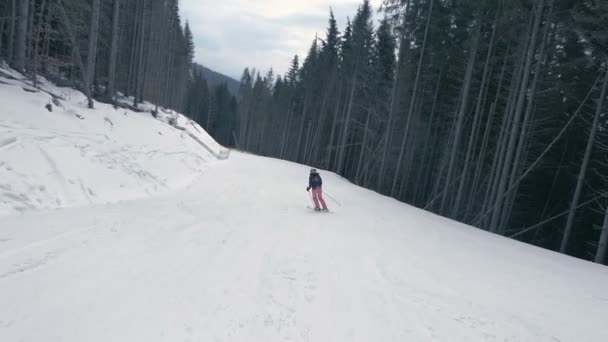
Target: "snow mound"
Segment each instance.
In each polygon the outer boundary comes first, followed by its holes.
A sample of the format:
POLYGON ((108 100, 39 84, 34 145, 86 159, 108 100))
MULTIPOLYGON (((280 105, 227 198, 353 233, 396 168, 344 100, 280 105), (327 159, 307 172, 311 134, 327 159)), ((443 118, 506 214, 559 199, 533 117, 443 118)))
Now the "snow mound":
MULTIPOLYGON (((171 111, 171 116, 186 129, 169 125, 165 116, 154 117, 149 113, 114 107, 108 104, 96 103, 94 111, 86 108, 86 97, 75 89, 58 87, 42 78, 36 88, 18 73, 2 66, 0 72, 0 197, 0 216, 36 210, 114 202, 144 197, 184 187, 192 183, 212 162, 227 158, 228 153, 199 126, 180 114, 171 111)), ((143 109, 155 108, 151 104, 145 103, 143 109)))

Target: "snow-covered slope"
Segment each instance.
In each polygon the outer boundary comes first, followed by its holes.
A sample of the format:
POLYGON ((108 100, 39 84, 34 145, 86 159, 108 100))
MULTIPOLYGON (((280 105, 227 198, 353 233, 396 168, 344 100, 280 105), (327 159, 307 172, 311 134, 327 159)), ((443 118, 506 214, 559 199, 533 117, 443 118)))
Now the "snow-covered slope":
MULTIPOLYGON (((2 114, 3 136, 10 130, 13 138, 0 152, 0 160, 11 167, 1 176, 50 188, 74 189, 68 180, 86 176, 91 184, 108 184, 108 189, 122 189, 95 164, 112 165, 105 158, 93 159, 126 146, 130 162, 118 161, 120 172, 108 174, 131 181, 129 190, 152 184, 125 170, 142 170, 159 173, 169 187, 186 184, 173 178, 194 180, 184 187, 121 203, 99 203, 50 211, 32 211, 0 217, 0 341, 261 341, 459 341, 608 342, 604 321, 608 314, 608 268, 518 243, 422 211, 353 185, 332 174, 322 172, 326 191, 342 203, 342 207, 328 200, 334 214, 318 214, 306 208, 310 201, 306 191, 308 168, 302 165, 237 153, 220 162, 206 150, 168 126, 144 116, 109 112, 115 128, 100 133, 90 132, 89 122, 105 122, 97 111, 81 111, 86 119, 73 121, 69 111, 36 112, 36 117, 66 115, 61 125, 48 118, 46 132, 40 121, 2 114), (89 144, 83 153, 72 154, 73 144, 89 144), (56 165, 45 171, 31 171, 20 164, 45 169, 44 162, 56 165), (136 126, 156 128, 152 136, 136 126), (179 157, 171 157, 176 150, 189 151, 179 157), (160 130, 163 144, 154 136, 160 130), (51 133, 61 138, 43 139, 51 133), (24 153, 7 152, 22 148, 24 153)), ((0 86, 2 99, 15 99, 23 95, 16 89, 0 86)), ((45 97, 22 104, 33 110, 44 104, 45 97)), ((111 199, 131 194, 116 190, 111 199)))
POLYGON ((226 158, 226 152, 196 124, 175 113, 171 114, 188 130, 182 131, 154 118, 148 113, 139 113, 98 103, 95 110, 86 109, 84 95, 69 88, 59 88, 43 80, 41 84, 45 91, 31 92, 34 88, 22 81, 19 74, 6 69, 0 69, 0 216, 19 212, 95 203, 102 203, 137 198, 182 187, 190 183, 200 175, 210 163, 221 157, 226 158), (51 94, 62 99, 54 101, 51 94), (5 76, 10 75, 18 79, 10 79, 5 76), (204 133, 193 134, 198 130, 204 133))

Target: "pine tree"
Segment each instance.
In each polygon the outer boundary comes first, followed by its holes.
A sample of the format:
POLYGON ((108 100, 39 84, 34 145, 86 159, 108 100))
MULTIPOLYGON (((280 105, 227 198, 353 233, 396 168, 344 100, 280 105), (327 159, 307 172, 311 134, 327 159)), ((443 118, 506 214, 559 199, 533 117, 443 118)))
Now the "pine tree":
POLYGON ((298 76, 300 73, 300 68, 298 55, 295 55, 291 63, 291 65, 290 69, 287 74, 286 78, 290 85, 295 85, 298 81, 298 76))

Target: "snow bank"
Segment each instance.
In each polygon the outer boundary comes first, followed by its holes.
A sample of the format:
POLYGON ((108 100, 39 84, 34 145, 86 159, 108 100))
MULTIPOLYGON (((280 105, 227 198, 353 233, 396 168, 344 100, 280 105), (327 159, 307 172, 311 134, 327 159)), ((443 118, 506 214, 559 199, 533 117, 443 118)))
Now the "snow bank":
MULTIPOLYGON (((198 126, 196 138, 187 130, 176 129, 160 118, 156 119, 149 113, 141 113, 96 102, 94 111, 86 108, 86 97, 74 89, 57 87, 42 78, 38 89, 13 70, 2 67, 0 71, 0 180, 0 216, 28 211, 98 203, 105 203, 138 198, 167 191, 188 185, 202 173, 210 163, 227 157, 226 151, 198 126)), ((183 115, 172 113, 178 122, 182 122, 188 127, 195 127, 183 115)), ((146 109, 154 108, 151 104, 143 104, 146 109)))

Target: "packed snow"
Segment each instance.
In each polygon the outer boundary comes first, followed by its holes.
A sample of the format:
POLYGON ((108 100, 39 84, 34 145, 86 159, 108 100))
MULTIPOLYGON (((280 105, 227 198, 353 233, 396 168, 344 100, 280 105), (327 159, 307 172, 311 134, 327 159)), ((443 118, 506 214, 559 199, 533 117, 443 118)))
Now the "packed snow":
POLYGON ((0 78, 0 205, 0 341, 400 341, 579 341, 608 342, 604 321, 608 314, 608 268, 505 239, 431 214, 355 186, 333 174, 321 171, 326 192, 342 204, 325 197, 334 214, 316 213, 308 208, 311 199, 306 191, 308 170, 306 166, 234 152, 230 156, 199 127, 178 116, 177 128, 144 113, 134 113, 97 103, 96 110, 84 109, 84 99, 74 91, 52 113, 45 109, 49 94, 26 92, 12 80, 0 78))

